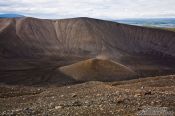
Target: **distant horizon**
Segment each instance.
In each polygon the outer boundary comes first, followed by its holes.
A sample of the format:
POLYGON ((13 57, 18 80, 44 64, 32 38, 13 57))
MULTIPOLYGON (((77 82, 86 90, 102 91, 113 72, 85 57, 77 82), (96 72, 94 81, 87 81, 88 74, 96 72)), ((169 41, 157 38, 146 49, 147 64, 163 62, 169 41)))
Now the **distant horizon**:
MULTIPOLYGON (((139 18, 135 17, 137 18, 122 18, 110 19, 100 18, 88 17, 86 18, 91 18, 105 20, 109 20, 113 21, 118 20, 139 20, 139 19, 143 20, 141 19, 145 20, 146 19, 147 20, 152 19, 150 20, 155 19, 175 19, 175 17, 151 17, 139 18)), ((74 17, 62 18, 57 17, 59 18, 45 18, 32 16, 22 15, 24 14, 10 13, 0 13, 0 18, 1 16, 10 15, 14 15, 15 17, 15 15, 19 17, 21 16, 22 17, 28 17, 42 19, 62 19, 77 18, 81 18, 81 16, 74 17)))
MULTIPOLYGON (((175 28, 175 18, 133 18, 117 19, 102 19, 98 18, 86 17, 72 17, 68 18, 63 18, 49 19, 52 20, 58 20, 65 19, 80 18, 89 18, 101 20, 116 22, 125 24, 134 25, 141 26, 156 27, 171 28, 175 28)), ((0 14, 0 18, 13 18, 28 17, 20 14, 19 14, 0 14)), ((30 17, 33 18, 42 19, 44 18, 30 17)), ((44 19, 46 19, 45 17, 44 19)))

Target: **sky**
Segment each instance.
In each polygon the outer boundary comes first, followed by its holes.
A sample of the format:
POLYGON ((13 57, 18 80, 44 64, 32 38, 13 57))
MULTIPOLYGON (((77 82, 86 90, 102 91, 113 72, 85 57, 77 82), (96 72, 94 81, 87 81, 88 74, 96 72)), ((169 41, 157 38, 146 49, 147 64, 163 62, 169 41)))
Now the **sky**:
POLYGON ((87 17, 103 19, 113 19, 134 18, 174 18, 175 16, 175 0, 0 0, 0 14, 9 13, 21 14, 27 16, 40 18, 53 19, 71 18, 74 17, 87 17))

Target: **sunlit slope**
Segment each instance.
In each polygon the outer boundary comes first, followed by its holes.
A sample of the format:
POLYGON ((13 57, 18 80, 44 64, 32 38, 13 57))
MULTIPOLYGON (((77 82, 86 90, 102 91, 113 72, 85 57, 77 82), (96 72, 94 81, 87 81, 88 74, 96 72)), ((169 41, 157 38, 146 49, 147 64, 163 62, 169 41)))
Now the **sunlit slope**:
POLYGON ((136 79, 136 73, 127 67, 113 61, 101 59, 88 59, 90 60, 81 61, 77 63, 71 65, 60 67, 59 70, 65 74, 69 76, 78 81, 89 81, 96 80, 107 81, 122 80, 131 79, 135 77, 136 79))

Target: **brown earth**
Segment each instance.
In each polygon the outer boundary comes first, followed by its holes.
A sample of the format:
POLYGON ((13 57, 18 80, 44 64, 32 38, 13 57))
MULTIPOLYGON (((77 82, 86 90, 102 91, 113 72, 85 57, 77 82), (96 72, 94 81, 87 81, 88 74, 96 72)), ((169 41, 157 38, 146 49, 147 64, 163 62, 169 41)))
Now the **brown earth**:
POLYGON ((46 115, 61 116, 88 115, 93 116, 102 115, 106 116, 115 115, 135 115, 144 112, 149 109, 153 111, 159 110, 159 114, 167 113, 172 114, 175 110, 175 79, 173 74, 175 73, 175 32, 166 30, 143 27, 133 26, 102 20, 87 18, 79 18, 56 20, 51 20, 22 17, 24 18, 0 19, 0 115, 7 116, 46 115))

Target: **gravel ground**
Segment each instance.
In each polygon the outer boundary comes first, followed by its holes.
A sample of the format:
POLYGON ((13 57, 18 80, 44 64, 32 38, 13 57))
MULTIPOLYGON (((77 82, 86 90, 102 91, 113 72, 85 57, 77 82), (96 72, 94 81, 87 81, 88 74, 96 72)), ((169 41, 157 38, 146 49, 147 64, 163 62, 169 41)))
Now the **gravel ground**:
POLYGON ((175 76, 171 75, 170 76, 152 77, 141 79, 137 79, 128 81, 110 82, 100 82, 94 81, 83 83, 71 85, 63 86, 54 85, 46 86, 19 86, 0 85, 0 115, 5 116, 124 116, 133 116, 147 114, 167 116, 174 116, 175 108, 175 76))

